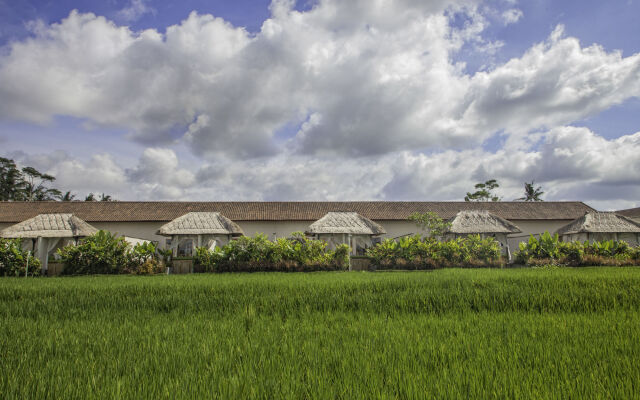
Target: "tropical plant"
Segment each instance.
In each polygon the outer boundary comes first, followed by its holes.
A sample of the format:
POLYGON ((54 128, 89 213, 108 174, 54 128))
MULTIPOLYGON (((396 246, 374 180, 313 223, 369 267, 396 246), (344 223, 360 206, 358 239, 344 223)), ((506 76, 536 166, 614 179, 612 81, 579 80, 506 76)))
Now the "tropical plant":
POLYGON ((533 201, 535 202, 544 201, 540 198, 544 193, 541 186, 535 187, 532 179, 531 183, 524 182, 524 196, 520 198, 516 199, 516 201, 533 201))
POLYGON ((0 238, 0 276, 26 276, 36 276, 40 275, 41 267, 40 261, 28 252, 22 249, 21 243, 22 245, 21 239, 8 239, 0 238))
POLYGON ((22 200, 23 196, 23 191, 25 183, 22 177, 22 173, 17 167, 14 161, 6 158, 0 157, 0 201, 9 201, 22 200))
POLYGON ((225 271, 266 271, 279 270, 283 271, 300 270, 306 271, 328 269, 340 270, 345 269, 348 265, 349 246, 340 244, 335 251, 327 250, 327 242, 307 238, 300 232, 296 232, 289 238, 281 238, 270 242, 264 234, 258 234, 253 237, 240 237, 223 246, 211 250, 201 247, 196 249, 194 259, 196 265, 203 266, 206 271, 218 272, 225 271))
POLYGON ((474 186, 476 190, 474 193, 467 192, 467 193, 464 199, 466 201, 492 201, 494 202, 502 200, 499 196, 493 193, 493 190, 499 187, 498 183, 495 179, 491 179, 482 183, 478 183, 474 186))
POLYGON ((417 235, 399 238, 398 240, 388 239, 367 250, 367 255, 371 258, 373 265, 379 268, 423 269, 449 267, 459 267, 472 266, 476 267, 501 266, 501 253, 500 244, 493 238, 482 238, 478 235, 471 235, 467 237, 441 242, 429 237, 422 238, 417 235))
POLYGON ((40 172, 32 167, 24 167, 22 170, 22 174, 24 181, 24 199, 27 201, 38 201, 55 200, 61 197, 62 195, 61 191, 57 189, 47 187, 48 184, 56 180, 54 176, 40 172))
POLYGON ((440 237, 446 233, 451 227, 451 222, 441 219, 436 213, 432 212, 422 213, 416 212, 408 217, 409 220, 415 222, 418 227, 427 232, 428 236, 433 237, 440 237))
POLYGON ((57 250, 64 265, 63 273, 72 275, 79 274, 115 274, 124 272, 130 265, 130 246, 123 237, 117 237, 113 234, 107 231, 100 230, 95 234, 86 238, 77 245, 70 245, 57 250))
POLYGON ((64 202, 70 201, 74 201, 74 200, 76 196, 70 191, 66 191, 65 194, 60 197, 60 201, 66 201, 64 202))

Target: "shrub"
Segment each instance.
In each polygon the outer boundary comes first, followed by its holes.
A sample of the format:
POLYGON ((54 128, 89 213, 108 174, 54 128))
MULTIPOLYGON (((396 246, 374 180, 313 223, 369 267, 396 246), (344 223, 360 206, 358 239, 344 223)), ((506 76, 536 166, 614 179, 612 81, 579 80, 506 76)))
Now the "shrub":
POLYGON ((264 234, 258 234, 253 237, 241 237, 221 247, 212 250, 197 247, 193 261, 205 271, 210 272, 232 272, 242 271, 246 272, 263 271, 307 271, 330 270, 343 270, 348 267, 349 245, 339 245, 335 251, 327 250, 327 242, 308 239, 300 232, 296 232, 291 239, 281 238, 270 242, 264 234))
POLYGON ((555 265, 578 266, 614 266, 637 265, 640 261, 640 247, 631 247, 627 242, 610 240, 590 243, 588 241, 582 242, 560 242, 557 234, 553 236, 546 232, 538 239, 531 236, 527 243, 521 243, 515 257, 517 263, 534 266, 549 262, 555 265))
POLYGON ((77 245, 71 245, 57 250, 64 265, 63 274, 69 275, 88 274, 118 274, 123 273, 144 274, 158 273, 164 271, 164 263, 158 260, 156 245, 150 242, 137 244, 132 248, 123 237, 117 237, 112 233, 100 230, 95 234, 84 239, 77 245))
POLYGON ((407 269, 430 269, 448 267, 461 267, 470 266, 485 267, 502 266, 500 244, 493 238, 482 239, 479 235, 473 235, 463 238, 440 242, 431 237, 422 238, 417 235, 400 238, 396 241, 389 238, 378 245, 368 249, 367 254, 372 260, 372 264, 376 267, 386 269, 390 268, 407 269))
POLYGON ((0 238, 0 276, 24 276, 28 273, 29 276, 36 276, 40 275, 41 269, 41 262, 36 258, 30 255, 27 251, 23 250, 21 246, 22 242, 21 239, 6 239, 0 238), (27 263, 28 265, 28 272, 27 269, 27 263))

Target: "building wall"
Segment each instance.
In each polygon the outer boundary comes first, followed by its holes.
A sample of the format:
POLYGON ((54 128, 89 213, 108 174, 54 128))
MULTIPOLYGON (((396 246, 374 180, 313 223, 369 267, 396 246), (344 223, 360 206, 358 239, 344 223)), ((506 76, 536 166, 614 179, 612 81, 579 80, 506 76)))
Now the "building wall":
MULTIPOLYGON (((156 234, 156 232, 165 222, 89 222, 96 228, 131 237, 155 241, 164 246, 167 238, 156 234)), ((270 240, 276 237, 289 237, 293 232, 300 231, 304 232, 313 221, 235 221, 243 230, 245 235, 252 236, 258 233, 265 233, 270 240)), ((546 231, 553 233, 559 228, 569 223, 571 220, 511 220, 524 232, 520 234, 509 235, 508 242, 512 252, 516 250, 519 242, 528 240, 530 234, 538 235, 546 231)), ((414 222, 397 220, 391 221, 375 221, 383 226, 387 233, 381 237, 386 238, 396 238, 401 236, 414 234, 419 231, 414 222)), ((0 223, 0 230, 14 224, 8 223, 0 223)))
POLYGON ((547 231, 551 234, 553 234, 560 228, 571 222, 573 220, 509 220, 514 224, 519 227, 522 233, 514 234, 510 234, 508 237, 508 243, 512 253, 518 250, 518 243, 528 241, 530 235, 537 236, 547 231))

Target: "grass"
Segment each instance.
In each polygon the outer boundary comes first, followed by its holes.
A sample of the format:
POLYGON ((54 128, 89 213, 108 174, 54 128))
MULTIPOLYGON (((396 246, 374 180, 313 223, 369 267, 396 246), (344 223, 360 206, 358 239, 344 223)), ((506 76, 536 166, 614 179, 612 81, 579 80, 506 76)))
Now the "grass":
POLYGON ((475 269, 377 273, 237 274, 134 277, 120 276, 32 279, 7 278, 0 281, 0 398, 462 398, 637 398, 640 388, 640 268, 605 268, 486 270, 475 269))

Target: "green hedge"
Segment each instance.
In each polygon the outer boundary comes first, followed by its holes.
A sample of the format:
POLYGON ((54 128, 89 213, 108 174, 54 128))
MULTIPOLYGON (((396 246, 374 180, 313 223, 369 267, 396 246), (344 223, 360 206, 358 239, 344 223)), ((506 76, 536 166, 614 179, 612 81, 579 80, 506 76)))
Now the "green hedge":
POLYGON ((41 262, 36 258, 32 256, 26 251, 22 249, 21 244, 22 243, 21 239, 6 239, 0 238, 0 276, 24 276, 27 274, 30 276, 36 276, 40 275, 41 269, 41 262), (27 269, 27 263, 28 265, 28 272, 27 269))
POLYGON ((500 267, 504 263, 501 254, 500 243, 493 238, 482 239, 479 235, 473 235, 448 241, 439 241, 431 237, 423 237, 419 235, 403 237, 397 240, 387 239, 381 243, 367 250, 367 256, 371 257, 373 267, 384 269, 430 269, 450 267, 500 267))
POLYGON ((562 242, 557 234, 553 235, 546 232, 538 239, 531 236, 526 244, 521 242, 515 256, 516 263, 532 266, 549 265, 584 266, 617 266, 640 265, 640 246, 632 247, 627 242, 611 240, 589 243, 588 241, 562 242))
POLYGON ((327 242, 307 239, 301 232, 297 232, 292 235, 292 239, 281 238, 270 242, 264 234, 258 234, 253 237, 242 236, 221 247, 211 250, 201 247, 196 249, 196 253, 194 258, 195 264, 201 267, 207 272, 243 272, 266 271, 325 271, 344 270, 348 268, 349 247, 341 244, 335 251, 327 250, 327 242))
POLYGON ((138 244, 132 247, 123 237, 117 237, 112 233, 100 230, 95 234, 84 239, 77 245, 70 245, 58 250, 61 260, 64 264, 63 274, 68 275, 95 274, 150 274, 164 271, 164 264, 158 259, 156 246, 150 242, 138 244))

